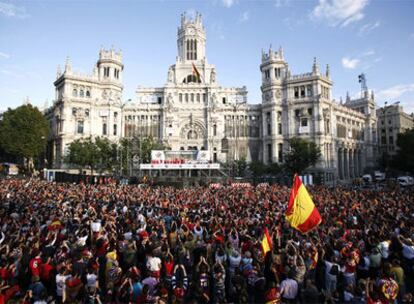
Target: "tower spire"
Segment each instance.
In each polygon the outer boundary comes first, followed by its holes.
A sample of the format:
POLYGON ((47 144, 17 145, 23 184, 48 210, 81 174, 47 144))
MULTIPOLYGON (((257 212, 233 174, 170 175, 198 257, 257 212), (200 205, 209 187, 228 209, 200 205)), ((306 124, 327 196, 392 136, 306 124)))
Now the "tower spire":
POLYGON ((67 56, 65 66, 65 72, 69 72, 70 73, 72 69, 70 58, 71 57, 67 56))
POLYGON ((62 73, 60 63, 57 67, 56 75, 56 79, 58 79, 61 75, 62 73))
POLYGON ((312 70, 312 72, 314 75, 318 75, 319 73, 319 64, 317 63, 317 59, 315 56, 314 58, 312 70))

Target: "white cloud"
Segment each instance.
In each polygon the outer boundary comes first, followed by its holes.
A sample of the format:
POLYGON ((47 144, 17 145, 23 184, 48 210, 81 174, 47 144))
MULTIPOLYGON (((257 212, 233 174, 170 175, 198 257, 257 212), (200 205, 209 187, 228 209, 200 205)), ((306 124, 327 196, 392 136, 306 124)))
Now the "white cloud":
POLYGON ((360 60, 355 58, 353 59, 352 59, 348 57, 343 57, 342 60, 342 66, 347 69, 355 69, 360 62, 360 60))
POLYGON ((396 85, 386 89, 377 91, 376 93, 377 99, 379 99, 385 101, 394 100, 398 98, 407 93, 414 92, 414 83, 410 83, 412 84, 402 84, 396 85))
POLYGON ((232 7, 235 3, 235 0, 222 0, 222 4, 226 7, 228 8, 232 7))
POLYGON ((15 5, 10 3, 0 2, 0 14, 2 14, 8 17, 22 18, 23 19, 29 17, 29 16, 26 12, 25 8, 23 7, 19 7, 15 5))
POLYGON ((249 12, 247 11, 246 11, 240 16, 239 21, 241 22, 245 22, 249 20, 250 16, 249 12))
POLYGON ((275 0, 275 2, 274 6, 278 8, 280 7, 289 6, 291 2, 291 0, 275 0))
POLYGON ((360 57, 364 57, 371 56, 375 54, 375 51, 373 50, 369 50, 367 51, 362 53, 360 57))
POLYGON ((2 52, 0 52, 0 58, 7 59, 11 58, 10 57, 10 55, 6 53, 2 52))
POLYGON ((366 35, 372 31, 377 28, 381 25, 381 22, 379 21, 374 22, 376 23, 368 23, 364 25, 359 29, 358 34, 359 36, 363 36, 366 35))
POLYGON ((363 11, 367 4, 368 4, 368 0, 319 0, 318 4, 313 10, 310 16, 312 20, 327 21, 330 26, 335 26, 340 25, 344 27, 352 23, 363 19, 364 15, 363 11))

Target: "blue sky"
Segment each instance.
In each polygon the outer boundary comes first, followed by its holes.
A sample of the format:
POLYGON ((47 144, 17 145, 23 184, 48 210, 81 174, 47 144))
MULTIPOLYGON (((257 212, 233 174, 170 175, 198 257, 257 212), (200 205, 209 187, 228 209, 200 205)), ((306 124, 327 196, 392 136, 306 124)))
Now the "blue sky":
POLYGON ((27 95, 33 104, 43 106, 47 98, 50 104, 54 97, 54 83, 57 64, 64 65, 66 57, 70 57, 74 71, 90 73, 97 59, 100 47, 122 49, 124 60, 124 100, 134 98, 137 86, 161 86, 165 83, 169 66, 175 62, 176 52, 176 35, 181 13, 186 12, 191 15, 196 11, 201 12, 207 33, 207 57, 209 62, 216 65, 218 81, 224 86, 246 86, 249 92, 248 99, 250 103, 260 103, 260 70, 261 48, 268 49, 271 43, 275 50, 281 45, 293 74, 309 72, 315 55, 324 72, 326 63, 330 64, 331 76, 334 82, 333 95, 337 100, 349 91, 351 96, 357 96, 360 89, 357 76, 362 72, 366 74, 368 87, 375 91, 378 106, 400 100, 407 112, 414 112, 414 1, 362 0, 283 0, 249 1, 238 0, 160 1, 137 1, 59 0, 25 1, 0 0, 0 110, 21 105, 27 95))

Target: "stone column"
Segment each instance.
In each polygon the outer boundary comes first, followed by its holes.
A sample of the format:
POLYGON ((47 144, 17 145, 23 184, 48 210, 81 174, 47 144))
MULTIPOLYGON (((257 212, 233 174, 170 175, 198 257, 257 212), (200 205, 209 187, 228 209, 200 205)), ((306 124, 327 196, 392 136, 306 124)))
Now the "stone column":
POLYGON ((351 179, 354 178, 354 164, 353 151, 351 148, 349 151, 349 176, 351 179))
POLYGON ((359 177, 360 175, 359 169, 358 158, 358 150, 355 150, 354 153, 354 159, 355 173, 355 177, 359 177))
POLYGON ((343 152, 344 160, 343 164, 344 166, 344 178, 345 180, 349 179, 349 154, 348 149, 344 149, 344 154, 343 152))
POLYGON ((342 180, 345 179, 345 152, 343 148, 342 148, 340 153, 341 157, 341 178, 342 180))
POLYGON ((341 179, 342 179, 342 164, 341 153, 341 149, 338 149, 337 154, 337 170, 338 178, 341 179))

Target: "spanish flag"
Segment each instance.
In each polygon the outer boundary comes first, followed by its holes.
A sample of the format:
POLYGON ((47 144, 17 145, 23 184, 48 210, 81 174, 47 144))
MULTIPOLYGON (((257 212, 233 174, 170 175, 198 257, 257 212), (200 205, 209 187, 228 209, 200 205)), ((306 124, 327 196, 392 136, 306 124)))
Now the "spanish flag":
POLYGON ((261 242, 262 250, 263 250, 263 254, 266 255, 266 253, 272 250, 272 240, 269 233, 267 228, 265 228, 264 231, 263 238, 261 242))
POLYGON ((309 231, 321 223, 322 219, 310 196, 298 175, 295 174, 294 181, 291 191, 290 196, 288 207, 285 213, 286 218, 289 222, 292 227, 304 233, 309 231))
POLYGON ((200 82, 201 80, 201 76, 198 70, 194 64, 193 62, 192 64, 192 71, 193 75, 195 75, 197 79, 197 82, 200 82))

